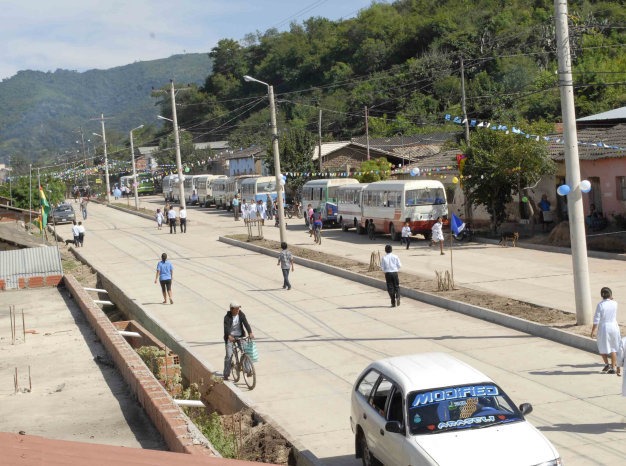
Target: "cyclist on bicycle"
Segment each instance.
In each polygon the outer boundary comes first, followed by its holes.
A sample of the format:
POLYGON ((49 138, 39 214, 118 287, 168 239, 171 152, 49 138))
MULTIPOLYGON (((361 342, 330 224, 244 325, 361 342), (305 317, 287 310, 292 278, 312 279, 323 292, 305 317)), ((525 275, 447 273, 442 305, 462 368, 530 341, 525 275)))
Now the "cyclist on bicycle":
MULTIPOLYGON (((246 336, 246 330, 249 334, 249 338, 253 339, 254 335, 244 313, 240 311, 241 307, 237 302, 231 302, 229 312, 227 312, 224 318, 224 330, 225 352, 223 378, 225 381, 229 380, 231 369, 231 364, 234 344, 242 345, 238 340, 246 336)), ((248 373, 250 368, 244 368, 248 373)))

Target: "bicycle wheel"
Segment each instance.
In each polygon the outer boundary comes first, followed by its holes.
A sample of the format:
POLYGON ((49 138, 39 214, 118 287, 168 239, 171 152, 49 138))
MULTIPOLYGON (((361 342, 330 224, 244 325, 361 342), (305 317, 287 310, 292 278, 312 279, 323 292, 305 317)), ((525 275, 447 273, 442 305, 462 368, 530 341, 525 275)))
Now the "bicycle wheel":
POLYGON ((247 354, 243 354, 241 359, 241 363, 244 381, 250 390, 254 389, 256 385, 256 375, 254 366, 252 362, 247 354), (249 372, 246 372, 246 367, 249 367, 249 372))
POLYGON ((231 374, 232 380, 237 383, 240 379, 240 377, 241 367, 236 356, 233 354, 231 361, 231 374))

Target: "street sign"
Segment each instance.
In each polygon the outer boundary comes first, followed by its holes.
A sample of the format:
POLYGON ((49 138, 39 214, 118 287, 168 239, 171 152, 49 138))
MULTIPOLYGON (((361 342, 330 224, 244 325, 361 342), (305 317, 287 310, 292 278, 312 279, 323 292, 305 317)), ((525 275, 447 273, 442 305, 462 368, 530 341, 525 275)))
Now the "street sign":
POLYGON ((95 184, 102 184, 102 180, 100 178, 96 178, 95 182, 97 183, 95 184))

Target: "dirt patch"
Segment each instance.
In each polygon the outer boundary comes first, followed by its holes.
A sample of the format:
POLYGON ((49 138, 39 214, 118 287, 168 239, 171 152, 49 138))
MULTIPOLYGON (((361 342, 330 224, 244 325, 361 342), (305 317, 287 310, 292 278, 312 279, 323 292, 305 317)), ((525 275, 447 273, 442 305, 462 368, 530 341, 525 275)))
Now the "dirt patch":
MULTIPOLYGON (((400 284, 404 287, 434 294, 465 303, 496 311, 505 314, 563 330, 580 335, 589 336, 591 331, 591 325, 577 326, 575 314, 552 308, 535 305, 530 303, 462 287, 449 291, 437 291, 437 284, 434 278, 429 279, 403 272, 399 272, 400 284)), ((295 246, 290 246, 290 251, 296 256, 324 263, 364 275, 384 280, 384 273, 380 271, 368 272, 369 264, 354 260, 295 246)), ((278 251, 280 250, 280 242, 264 239, 251 241, 255 245, 278 251)), ((227 237, 245 242, 249 241, 247 235, 231 235, 227 237)), ((626 326, 620 325, 622 334, 626 334, 626 326)), ((567 227, 567 237, 569 242, 569 231, 567 227)))
MULTIPOLYGON (((132 205, 121 203, 111 203, 111 205, 133 212, 138 212, 149 215, 153 216, 155 215, 155 211, 151 210, 141 207, 137 209, 132 205)), ((133 202, 134 205, 134 199, 132 202, 133 202)))

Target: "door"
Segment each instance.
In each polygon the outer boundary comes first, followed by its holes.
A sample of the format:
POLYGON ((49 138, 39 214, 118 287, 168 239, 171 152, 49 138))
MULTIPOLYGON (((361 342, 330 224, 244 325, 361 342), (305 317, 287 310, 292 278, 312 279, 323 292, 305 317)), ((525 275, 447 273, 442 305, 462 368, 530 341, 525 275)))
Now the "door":
POLYGON ((603 213, 602 202, 602 198, 600 178, 598 177, 589 177, 588 179, 591 184, 591 191, 589 194, 589 204, 588 206, 590 211, 591 204, 595 204, 595 212, 599 213, 603 213))
POLYGON ((394 386, 392 381, 382 374, 378 383, 370 396, 366 422, 364 431, 368 442, 369 447, 374 456, 385 465, 390 465, 395 464, 388 455, 390 448, 386 445, 387 439, 387 433, 385 429, 388 403, 394 386))
POLYGON ((386 418, 382 424, 382 430, 380 446, 384 456, 386 465, 406 465, 411 464, 408 453, 408 439, 406 435, 406 430, 404 397, 399 387, 394 384, 392 392, 389 398, 386 414, 386 418), (387 421, 395 421, 400 422, 402 429, 402 433, 394 433, 385 431, 385 425, 387 421))

